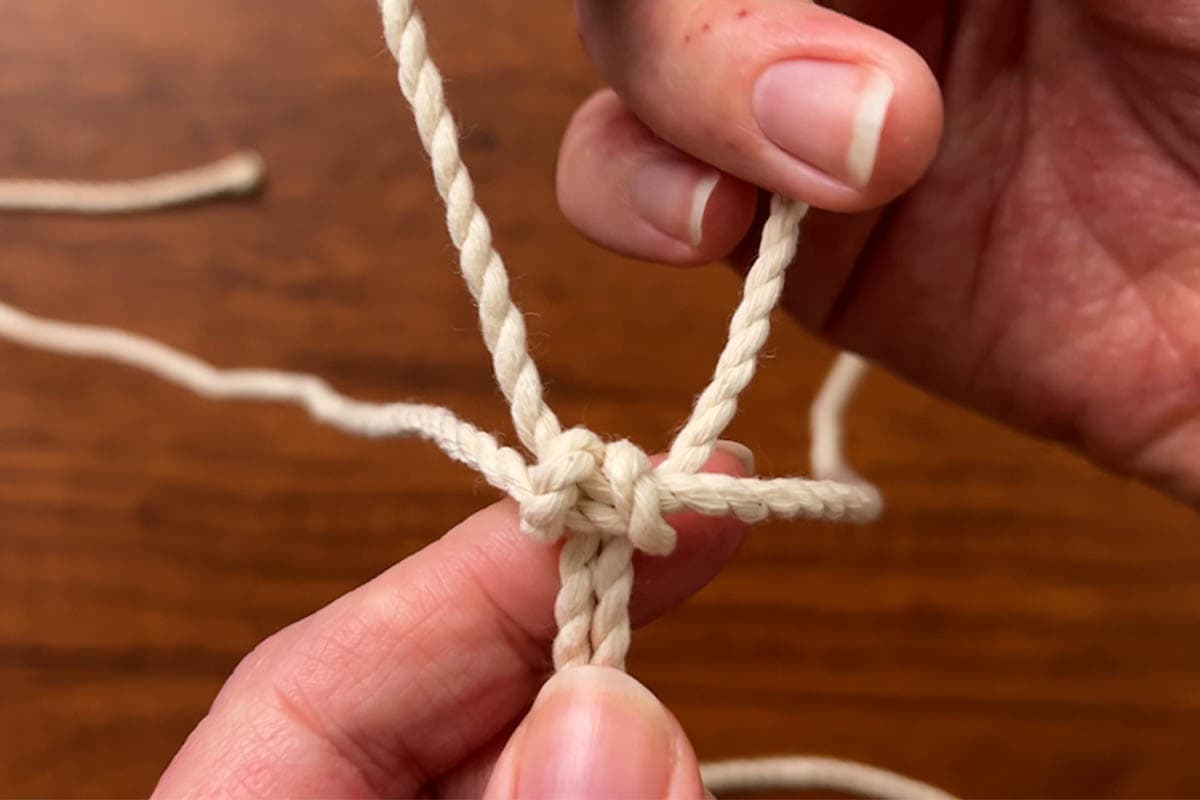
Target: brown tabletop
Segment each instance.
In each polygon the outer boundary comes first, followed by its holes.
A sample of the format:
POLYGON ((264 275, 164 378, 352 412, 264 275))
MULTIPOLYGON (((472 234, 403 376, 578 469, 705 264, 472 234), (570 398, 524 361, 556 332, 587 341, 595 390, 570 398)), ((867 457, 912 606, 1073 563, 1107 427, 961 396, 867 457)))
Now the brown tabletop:
MULTIPOLYGON (((853 410, 851 444, 856 463, 885 489, 889 514, 875 527, 775 523, 758 528, 738 560, 704 593, 636 636, 631 667, 680 717, 703 757, 806 751, 868 760, 976 797, 1200 795, 1200 527, 1192 513, 1052 447, 1029 441, 877 373, 853 410)), ((509 430, 428 177, 370 1, 0 0, 0 175, 117 178, 190 165, 251 145, 269 160, 269 186, 259 198, 115 220, 0 215, 0 297, 47 316, 129 327, 225 365, 275 366, 318 373, 349 393, 375 399, 415 398, 450 406, 488 429, 509 430)), ((0 346, 0 795, 93 796, 144 795, 240 657, 258 641, 413 552, 496 495, 470 473, 419 442, 361 442, 314 424, 298 409, 210 403, 126 369, 0 346)), ((552 402, 565 420, 661 449, 710 371, 739 282, 723 267, 680 272, 621 261, 580 240, 557 213, 552 187, 557 140, 572 109, 597 83, 578 50, 567 3, 427 2, 431 35, 465 134, 465 149, 525 310, 552 402)), ((830 350, 784 320, 732 433, 755 449, 766 474, 805 472, 806 406, 832 356, 830 350)))

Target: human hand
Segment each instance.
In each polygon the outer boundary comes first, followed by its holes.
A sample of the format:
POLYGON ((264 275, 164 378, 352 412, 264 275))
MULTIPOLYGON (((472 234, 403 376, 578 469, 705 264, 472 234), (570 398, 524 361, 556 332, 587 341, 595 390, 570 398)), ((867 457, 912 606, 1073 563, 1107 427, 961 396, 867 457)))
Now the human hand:
POLYGON ((1200 502, 1200 5, 1186 0, 1066 0, 1046 3, 846 0, 825 8, 795 0, 578 0, 584 45, 615 90, 598 93, 578 112, 565 137, 559 168, 559 204, 576 226, 604 246, 643 259, 686 265, 733 257, 754 226, 758 186, 846 214, 813 213, 785 303, 797 318, 842 346, 861 352, 926 388, 1022 429, 1074 446, 1100 464, 1200 502))
MULTIPOLYGON (((581 667, 565 670, 538 690, 548 671, 554 600, 558 587, 557 552, 520 533, 516 504, 505 500, 471 517, 441 539, 364 586, 267 639, 241 663, 157 785, 156 797, 366 797, 370 796, 531 797, 704 797, 695 755, 675 718, 643 687, 627 675, 609 668, 581 667), (514 733, 536 695, 537 702, 514 733)), ((639 558, 631 611, 635 622, 650 620, 703 586, 737 551, 746 530, 739 522, 687 513, 670 517, 679 535, 676 552, 666 558, 639 558)), ((746 475, 748 455, 723 444, 705 469, 746 475)))

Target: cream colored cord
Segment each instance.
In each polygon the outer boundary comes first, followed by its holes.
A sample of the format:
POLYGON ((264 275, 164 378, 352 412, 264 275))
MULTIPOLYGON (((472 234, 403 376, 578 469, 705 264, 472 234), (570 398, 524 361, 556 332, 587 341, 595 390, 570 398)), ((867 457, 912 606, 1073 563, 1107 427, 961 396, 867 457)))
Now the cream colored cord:
POLYGON ((0 210, 84 214, 111 214, 134 213, 187 204, 225 195, 245 194, 254 190, 263 182, 264 162, 255 152, 243 151, 202 167, 158 175, 143 179, 97 183, 59 180, 15 179, 0 180, 0 210))
POLYGON ((844 760, 817 756, 785 756, 781 757, 723 761, 702 765, 701 771, 705 786, 715 795, 735 794, 742 795, 786 791, 835 791, 867 798, 887 798, 897 800, 952 800, 952 796, 932 786, 883 769, 844 760))
MULTIPOLYGON (((221 369, 155 341, 120 330, 48 320, 0 302, 0 336, 29 347, 77 356, 105 359, 141 369, 210 398, 294 403, 306 409, 314 418, 353 434, 371 437, 419 437, 430 441, 519 502, 523 530, 545 544, 564 539, 560 559, 561 588, 554 608, 559 628, 553 650, 557 670, 588 663, 623 669, 630 642, 629 601, 633 583, 632 554, 637 550, 663 556, 675 547, 675 532, 663 516, 684 509, 756 523, 771 517, 863 522, 875 519, 883 508, 878 490, 857 476, 844 457, 844 414, 867 365, 855 356, 842 355, 813 406, 813 478, 737 478, 700 472, 736 411, 739 396, 753 378, 808 206, 783 197, 773 197, 757 257, 748 274, 715 370, 662 463, 654 467, 643 450, 627 440, 606 441, 584 427, 564 428, 546 400, 538 369, 527 349, 525 319, 510 295, 508 276, 459 150, 457 128, 445 102, 442 77, 429 55, 424 24, 412 0, 380 0, 385 38, 398 66, 398 81, 412 108, 418 132, 430 160, 464 281, 478 306, 482 335, 519 439, 531 458, 442 408, 413 403, 367 403, 344 396, 317 377, 263 369, 221 369)), ((251 190, 261 181, 262 165, 255 155, 241 154, 208 167, 138 181, 111 183, 0 181, 0 210, 125 214, 251 190)), ((873 768, 828 759, 796 758, 717 764, 704 767, 715 790, 814 787, 902 797, 945 797, 934 789, 873 768)))

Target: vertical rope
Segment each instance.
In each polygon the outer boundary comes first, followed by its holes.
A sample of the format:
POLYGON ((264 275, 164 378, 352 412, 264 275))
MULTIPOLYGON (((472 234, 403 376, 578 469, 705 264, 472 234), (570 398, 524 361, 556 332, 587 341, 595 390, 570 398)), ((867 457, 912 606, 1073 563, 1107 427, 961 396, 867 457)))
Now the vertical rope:
MULTIPOLYGON (((324 422, 363 436, 420 436, 474 469, 520 502, 524 529, 547 543, 569 530, 558 560, 561 586, 554 605, 559 631, 552 648, 557 669, 588 663, 624 669, 631 636, 629 613, 635 550, 664 555, 674 547, 674 533, 662 515, 684 509, 758 522, 770 516, 862 520, 874 518, 881 508, 877 491, 859 478, 843 456, 843 425, 845 410, 867 366, 854 356, 841 357, 813 407, 813 462, 819 480, 738 478, 697 474, 737 410, 738 398, 753 378, 796 246, 807 205, 775 196, 757 259, 751 268, 714 373, 660 466, 652 467, 646 454, 626 440, 606 444, 585 428, 564 430, 545 399, 540 376, 528 349, 524 318, 511 297, 507 273, 459 149, 457 128, 445 102, 442 76, 428 54, 425 26, 412 0, 380 0, 385 37, 398 65, 398 81, 411 106, 421 142, 428 154, 463 278, 478 307, 483 337, 521 442, 537 457, 531 467, 520 454, 442 408, 410 403, 370 404, 342 396, 317 377, 260 369, 222 370, 157 342, 122 331, 42 319, 0 302, 0 336, 27 346, 72 355, 105 359, 143 369, 207 397, 296 403, 324 422)), ((262 165, 257 156, 242 154, 204 168, 135 181, 102 184, 44 181, 0 181, 0 210, 120 213, 165 207, 213 196, 251 191, 262 179, 262 165)), ((932 788, 877 769, 831 759, 795 758, 708 765, 704 776, 714 790, 816 788, 936 800, 948 797, 932 788)))
POLYGON ((489 222, 475 198, 473 182, 459 150, 457 127, 444 99, 444 83, 439 70, 429 56, 424 23, 412 0, 382 0, 380 6, 387 45, 398 65, 398 82, 411 108, 421 142, 429 156, 437 190, 445 205, 448 231, 460 255, 460 268, 469 292, 476 301, 484 341, 492 356, 494 373, 502 393, 510 405, 511 416, 519 438, 532 453, 540 455, 544 447, 561 432, 561 424, 544 400, 541 378, 527 348, 526 328, 522 314, 510 296, 507 270, 494 244, 489 222))
POLYGON ((742 299, 730 322, 728 339, 720 356, 711 381, 696 400, 691 417, 675 439, 661 470, 695 473, 708 460, 717 440, 736 414, 738 398, 755 375, 758 357, 770 332, 770 314, 779 302, 786 271, 796 254, 799 226, 809 209, 804 203, 776 196, 771 200, 771 212, 765 224, 759 253, 746 277, 742 299))

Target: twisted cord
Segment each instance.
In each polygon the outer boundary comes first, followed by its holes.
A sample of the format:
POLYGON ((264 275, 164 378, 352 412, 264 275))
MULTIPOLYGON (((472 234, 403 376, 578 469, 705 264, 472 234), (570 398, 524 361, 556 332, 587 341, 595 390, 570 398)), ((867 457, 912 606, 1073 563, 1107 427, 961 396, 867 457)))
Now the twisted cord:
POLYGON ((785 757, 735 760, 705 763, 701 767, 702 779, 707 789, 715 795, 734 794, 752 795, 778 792, 831 791, 847 793, 866 798, 891 798, 895 800, 953 800, 952 796, 935 787, 883 769, 845 760, 815 756, 790 756, 785 757))
MULTIPOLYGON (((512 496, 520 505, 523 531, 550 544, 570 532, 559 559, 561 586, 555 609, 559 630, 553 649, 557 669, 589 662, 623 668, 630 641, 628 609, 636 550, 662 556, 674 549, 675 533, 664 516, 686 509, 755 523, 771 517, 867 521, 881 513, 879 492, 855 476, 842 455, 841 418, 862 370, 836 369, 821 401, 814 438, 820 457, 819 480, 738 478, 697 473, 736 412, 738 398, 753 377, 797 242, 805 204, 774 197, 757 259, 750 270, 712 379, 700 395, 664 462, 654 468, 644 451, 627 441, 606 442, 584 428, 564 429, 546 402, 538 370, 529 353, 524 318, 511 297, 507 274, 459 150, 457 128, 445 102, 442 77, 429 55, 424 24, 412 0, 380 0, 385 38, 398 66, 398 81, 412 108, 419 137, 428 155, 464 280, 478 306, 480 324, 498 384, 507 400, 518 438, 533 455, 532 461, 444 409, 411 403, 369 404, 342 396, 318 378, 269 370, 222 370, 153 341, 123 331, 45 320, 0 302, 0 335, 32 347, 111 360, 146 370, 208 397, 280 401, 298 404, 318 420, 362 436, 412 436, 430 440, 452 457, 479 471, 489 483, 512 496)), ((0 182, 0 209, 35 211, 82 210, 96 213, 144 210, 252 189, 262 177, 261 160, 244 154, 208 167, 134 182, 95 183, 0 182)))
MULTIPOLYGON (((856 477, 842 456, 841 418, 862 370, 838 366, 820 402, 815 440, 822 480, 737 478, 697 473, 736 412, 739 396, 752 380, 798 239, 806 205, 777 196, 715 370, 662 464, 654 468, 644 451, 627 441, 605 442, 583 427, 564 430, 546 401, 537 368, 529 353, 524 318, 510 295, 507 273, 461 156, 456 125, 445 102, 442 78, 428 51, 425 26, 412 0, 379 0, 386 41, 398 64, 398 82, 411 107, 419 137, 428 155, 464 280, 478 306, 480 324, 498 384, 507 400, 518 438, 534 457, 533 462, 442 408, 410 403, 372 404, 345 398, 316 377, 265 370, 222 370, 160 344, 122 331, 49 321, 0 303, 0 335, 32 347, 112 360, 146 370, 209 397, 283 401, 299 404, 318 420, 364 436, 414 436, 428 439, 519 501, 523 530, 543 542, 554 542, 570 531, 560 557, 561 590, 555 604, 559 633, 553 648, 557 668, 590 662, 623 668, 630 640, 628 606, 633 583, 632 557, 637 550, 661 556, 673 550, 676 534, 663 516, 682 510, 734 516, 751 523, 774 517, 866 521, 881 513, 879 492, 856 477)), ((132 182, 97 184, 32 182, 0 182, 0 208, 33 211, 119 212, 151 209, 254 188, 261 178, 261 161, 243 154, 203 169, 132 182)))
POLYGON ((226 157, 206 166, 159 175, 138 180, 92 183, 69 181, 9 179, 0 180, 0 209, 48 213, 99 214, 117 214, 141 212, 196 202, 224 195, 248 194, 260 185, 264 172, 263 160, 256 153, 245 151, 226 157))
POLYGON ((851 353, 843 353, 838 357, 825 383, 812 403, 810 411, 810 429, 812 433, 810 460, 814 474, 817 478, 860 486, 868 485, 847 462, 844 456, 845 420, 844 410, 861 384, 869 370, 869 365, 863 358, 851 353))
POLYGON ((475 198, 473 182, 459 150, 457 126, 446 104, 442 75, 429 55, 424 23, 412 0, 382 0, 380 6, 386 43, 398 66, 398 81, 413 113, 419 137, 429 157, 437 190, 445 205, 448 232, 460 255, 460 268, 468 289, 477 304, 484 343, 491 354, 497 383, 508 403, 518 437, 529 450, 539 457, 552 439, 561 433, 561 424, 544 400, 541 379, 527 348, 526 330, 523 315, 511 298, 507 271, 494 243, 488 219, 475 198))
MULTIPOLYGON (((878 517, 882 504, 877 490, 858 476, 844 458, 844 413, 867 368, 864 361, 848 354, 839 359, 812 407, 814 480, 795 478, 758 479, 698 473, 736 412, 739 396, 752 380, 808 206, 785 198, 774 197, 758 254, 729 327, 729 337, 710 379, 662 463, 654 468, 644 451, 627 441, 605 442, 583 427, 564 430, 545 400, 538 369, 529 353, 523 316, 511 298, 507 274, 459 150, 456 125, 445 103, 442 77, 428 53, 424 24, 411 0, 379 0, 385 35, 446 209, 447 229, 460 255, 460 271, 478 307, 482 333, 520 441, 534 455, 534 462, 444 408, 416 403, 367 403, 342 395, 316 376, 262 369, 221 369, 151 339, 116 329, 48 320, 0 302, 0 337, 31 348, 111 361, 140 369, 209 398, 293 403, 321 422, 364 437, 418 437, 430 441, 520 503, 523 530, 547 544, 565 536, 559 563, 561 585, 554 608, 559 631, 552 648, 557 669, 589 662, 623 668, 630 641, 629 607, 635 550, 663 556, 674 548, 675 533, 663 515, 688 510, 756 523, 771 517, 863 522, 878 517)), ((0 181, 0 210, 110 214, 150 210, 254 190, 262 180, 263 166, 257 155, 243 153, 205 167, 136 181, 101 183, 24 180, 0 181)), ((815 788, 919 800, 946 800, 939 790, 882 770, 826 758, 788 758, 706 764, 703 775, 712 792, 815 788)))
MULTIPOLYGON (((428 155, 464 280, 478 307, 481 328, 498 384, 507 400, 519 440, 533 455, 532 461, 444 409, 411 403, 369 404, 342 396, 318 378, 268 370, 222 370, 160 344, 123 331, 44 320, 0 302, 0 335, 32 347, 116 361, 148 371, 205 396, 293 402, 321 421, 363 436, 412 436, 428 439, 519 502, 523 531, 548 544, 571 532, 559 558, 561 586, 555 609, 559 630, 553 649, 557 669, 588 662, 623 668, 630 641, 628 609, 636 550, 662 556, 674 549, 675 533, 664 516, 684 509, 756 522, 772 517, 867 521, 881 513, 880 494, 854 474, 842 456, 841 418, 862 370, 836 368, 830 388, 822 393, 814 440, 821 480, 736 478, 698 473, 737 410, 738 397, 752 380, 798 239, 805 204, 776 197, 714 373, 662 463, 654 468, 644 451, 627 441, 606 442, 582 427, 565 430, 545 400, 538 369, 528 351, 524 318, 510 294, 507 272, 461 156, 456 125, 445 101, 442 77, 429 55, 424 23, 412 0, 379 0, 386 41, 398 65, 398 82, 411 107, 419 137, 428 155)), ((0 208, 30 211, 122 212, 149 209, 253 189, 262 178, 262 163, 256 156, 242 154, 204 168, 136 181, 111 183, 0 182, 0 208)))
POLYGON ((729 335, 710 382, 695 402, 691 417, 674 440, 663 470, 695 473, 710 458, 715 443, 736 414, 738 398, 749 384, 756 371, 758 357, 769 336, 771 313, 780 301, 786 271, 796 254, 800 224, 808 211, 807 205, 775 195, 771 201, 770 214, 763 229, 759 252, 745 279, 742 299, 729 323, 729 335))
MULTIPOLYGON (((379 0, 387 46, 397 62, 399 84, 412 109, 419 137, 429 156, 437 189, 445 204, 448 230, 459 252, 461 273, 478 305, 483 338, 492 355, 494 373, 507 400, 518 436, 537 459, 531 470, 536 495, 522 504, 522 529, 544 542, 562 537, 570 509, 612 509, 616 519, 629 523, 624 531, 599 538, 573 529, 578 539, 568 541, 560 556, 561 591, 555 605, 559 632, 554 648, 557 668, 590 662, 623 668, 629 643, 628 601, 633 582, 632 558, 635 547, 663 553, 672 549, 675 535, 663 518, 666 509, 653 485, 666 476, 693 476, 710 457, 716 441, 736 413, 738 398, 754 376, 758 356, 770 332, 770 313, 778 303, 786 270, 794 256, 806 204, 774 197, 757 258, 746 279, 743 297, 730 322, 729 337, 712 376, 662 465, 652 469, 645 454, 628 443, 605 445, 587 430, 564 431, 545 400, 538 370, 528 351, 523 316, 510 295, 506 270, 493 242, 486 216, 475 199, 472 181, 460 154, 456 126, 445 100, 442 77, 429 55, 425 26, 413 0, 379 0)), ((834 519, 877 515, 881 503, 874 489, 857 484, 757 484, 754 498, 739 498, 741 512, 764 519, 768 495, 792 509, 816 509, 834 519)))
MULTIPOLYGON (((291 403, 305 409, 314 419, 353 435, 373 439, 415 437, 430 441, 450 457, 478 472, 488 483, 523 504, 534 505, 558 497, 541 495, 532 468, 518 450, 500 445, 497 439, 442 407, 416 403, 374 403, 347 398, 316 376, 268 369, 222 369, 152 339, 118 329, 48 320, 0 301, 0 338, 29 348, 78 357, 111 361, 144 371, 209 399, 291 403)), ((839 483, 799 479, 749 479, 717 474, 658 475, 642 487, 655 493, 641 501, 638 514, 657 506, 666 514, 689 510, 712 516, 734 516, 750 524, 772 517, 784 519, 836 519, 864 522, 874 518, 877 509, 853 491, 838 495, 839 483)), ((623 537, 633 510, 590 498, 565 510, 565 528, 608 538, 623 537)), ((606 460, 608 470, 626 469, 637 448, 627 442, 599 443, 602 460, 608 450, 616 454, 606 460)), ((666 555, 672 548, 670 527, 649 529, 659 537, 640 538, 635 544, 647 552, 666 555)), ((590 439, 587 432, 577 428, 566 433, 590 439)), ((595 493, 605 497, 609 489, 595 493)), ((620 474, 610 479, 620 483, 620 474)))

